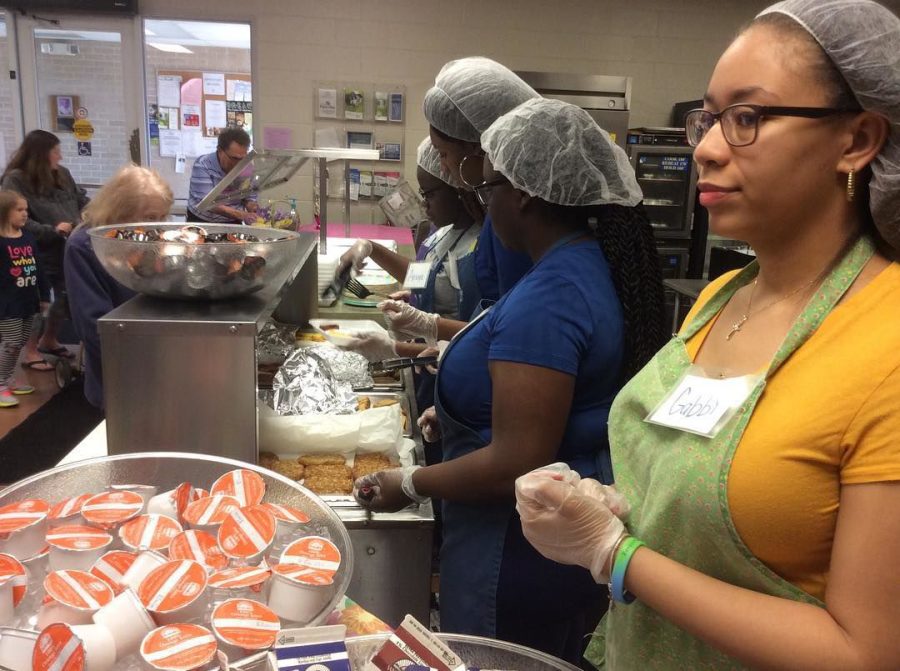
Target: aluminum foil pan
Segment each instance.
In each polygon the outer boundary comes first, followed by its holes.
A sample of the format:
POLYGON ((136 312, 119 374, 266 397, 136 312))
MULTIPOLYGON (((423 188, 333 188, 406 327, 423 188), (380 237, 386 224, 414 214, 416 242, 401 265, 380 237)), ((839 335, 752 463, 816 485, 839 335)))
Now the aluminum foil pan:
POLYGON ((273 384, 273 408, 279 415, 320 414, 350 414, 356 411, 357 398, 353 390, 361 381, 371 383, 366 359, 359 354, 324 345, 297 349, 285 361, 274 377, 273 384))

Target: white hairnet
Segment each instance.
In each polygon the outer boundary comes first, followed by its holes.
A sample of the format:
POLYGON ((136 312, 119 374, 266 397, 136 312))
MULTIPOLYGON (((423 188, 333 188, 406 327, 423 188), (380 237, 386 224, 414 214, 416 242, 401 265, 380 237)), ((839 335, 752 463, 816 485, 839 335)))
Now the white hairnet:
POLYGON ((451 186, 455 188, 461 188, 461 183, 449 173, 445 171, 441 168, 440 157, 438 152, 433 146, 429 137, 426 137, 419 145, 417 151, 417 165, 430 174, 451 186))
POLYGON ((889 120, 891 130, 886 144, 872 163, 872 178, 870 184, 870 210, 879 232, 892 247, 900 250, 900 19, 880 4, 867 0, 787 0, 768 7, 760 15, 774 12, 784 14, 793 19, 815 38, 840 72, 864 110, 880 113, 889 120))
POLYGON ((528 99, 539 98, 539 94, 508 68, 490 59, 482 57, 469 57, 448 62, 437 75, 434 86, 426 92, 423 105, 424 114, 430 125, 452 138, 477 143, 481 134, 499 117, 528 99))
POLYGON ((625 152, 613 142, 608 133, 600 128, 587 112, 576 106, 557 100, 540 98, 527 101, 495 121, 481 136, 481 144, 495 170, 501 173, 518 189, 548 202, 569 206, 613 204, 633 206, 640 202, 643 196, 625 152))

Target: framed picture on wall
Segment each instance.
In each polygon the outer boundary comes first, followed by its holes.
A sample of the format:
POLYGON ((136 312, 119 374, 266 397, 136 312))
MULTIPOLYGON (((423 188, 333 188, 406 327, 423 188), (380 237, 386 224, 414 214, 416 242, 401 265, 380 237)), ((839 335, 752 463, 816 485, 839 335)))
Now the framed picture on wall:
POLYGON ((75 112, 80 106, 78 96, 72 95, 54 95, 50 97, 50 106, 51 118, 53 121, 53 130, 57 131, 72 132, 75 119, 75 112))

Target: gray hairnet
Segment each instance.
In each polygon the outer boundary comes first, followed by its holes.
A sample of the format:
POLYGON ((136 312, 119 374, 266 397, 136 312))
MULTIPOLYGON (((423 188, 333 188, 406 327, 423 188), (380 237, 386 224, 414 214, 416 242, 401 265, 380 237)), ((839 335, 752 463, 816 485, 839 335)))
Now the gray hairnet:
POLYGON ((803 27, 821 46, 840 72, 863 108, 884 115, 890 123, 890 132, 887 142, 871 164, 872 176, 870 183, 870 209, 878 231, 893 248, 900 249, 900 19, 880 4, 867 0, 787 0, 768 7, 760 15, 774 12, 787 15, 803 27))
POLYGON ((540 97, 538 93, 508 68, 490 59, 482 57, 470 57, 447 62, 435 78, 435 85, 426 93, 423 104, 424 114, 430 125, 452 138, 477 143, 482 133, 499 117, 528 99, 540 97))
POLYGON ((527 101, 495 121, 481 136, 481 144, 495 170, 501 173, 518 189, 548 202, 568 206, 580 206, 610 204, 633 206, 642 201, 642 194, 625 152, 613 142, 608 133, 600 128, 587 112, 576 106, 557 100, 540 98, 527 101))
POLYGON ((461 183, 449 173, 445 171, 441 168, 440 157, 438 152, 433 146, 429 137, 426 137, 419 145, 417 151, 417 165, 430 174, 451 186, 455 188, 461 188, 461 183))

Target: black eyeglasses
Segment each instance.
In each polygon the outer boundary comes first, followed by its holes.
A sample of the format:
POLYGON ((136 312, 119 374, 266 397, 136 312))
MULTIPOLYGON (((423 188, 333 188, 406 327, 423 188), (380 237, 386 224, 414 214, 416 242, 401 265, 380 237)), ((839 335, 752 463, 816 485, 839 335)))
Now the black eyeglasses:
POLYGON ((487 182, 485 182, 473 187, 478 202, 484 207, 488 207, 490 201, 492 196, 493 188, 495 187, 509 182, 510 181, 506 178, 502 176, 498 178, 487 182))
POLYGON ((726 141, 731 147, 741 147, 753 144, 757 138, 760 120, 765 117, 774 116, 787 116, 809 118, 822 118, 838 114, 859 112, 861 110, 830 108, 765 106, 750 104, 736 104, 727 107, 717 114, 704 109, 691 110, 685 114, 685 125, 688 143, 695 148, 718 121, 726 141))

